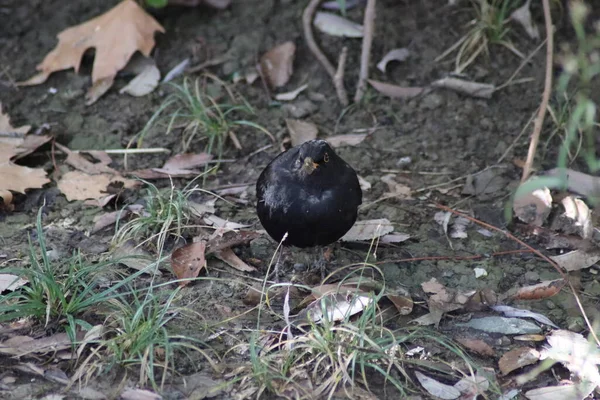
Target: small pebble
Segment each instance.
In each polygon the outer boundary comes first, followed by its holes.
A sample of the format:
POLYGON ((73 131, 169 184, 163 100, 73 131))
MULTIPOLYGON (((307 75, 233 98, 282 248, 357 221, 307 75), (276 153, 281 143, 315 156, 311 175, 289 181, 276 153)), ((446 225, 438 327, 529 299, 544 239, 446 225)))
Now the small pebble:
POLYGON ((406 156, 399 159, 396 164, 397 167, 405 167, 411 164, 412 162, 412 160, 410 156, 406 156))

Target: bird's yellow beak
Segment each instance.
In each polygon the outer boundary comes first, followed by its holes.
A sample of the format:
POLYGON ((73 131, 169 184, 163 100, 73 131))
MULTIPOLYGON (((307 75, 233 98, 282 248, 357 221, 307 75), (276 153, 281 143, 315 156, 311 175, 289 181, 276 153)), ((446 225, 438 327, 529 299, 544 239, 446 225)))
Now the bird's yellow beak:
POLYGON ((310 157, 306 157, 303 164, 302 168, 306 173, 310 175, 311 174, 318 168, 319 164, 314 162, 312 158, 310 157))

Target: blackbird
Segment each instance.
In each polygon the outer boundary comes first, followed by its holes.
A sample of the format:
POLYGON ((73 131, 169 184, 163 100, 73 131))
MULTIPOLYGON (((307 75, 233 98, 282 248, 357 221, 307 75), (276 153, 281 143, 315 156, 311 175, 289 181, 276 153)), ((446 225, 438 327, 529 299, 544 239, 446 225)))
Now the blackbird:
POLYGON ((353 168, 337 155, 325 140, 310 140, 279 155, 269 163, 259 177, 257 183, 257 213, 264 228, 275 241, 280 242, 287 231, 288 235, 282 244, 303 248, 315 246, 326 246, 340 239, 352 226, 356 220, 358 207, 362 200, 362 194, 357 175, 353 168))

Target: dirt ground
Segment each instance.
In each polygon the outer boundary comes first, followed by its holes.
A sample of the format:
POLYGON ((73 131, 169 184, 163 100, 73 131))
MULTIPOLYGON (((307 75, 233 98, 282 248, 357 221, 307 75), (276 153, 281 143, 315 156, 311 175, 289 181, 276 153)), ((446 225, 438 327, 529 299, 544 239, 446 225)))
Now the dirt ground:
MULTIPOLYGON (((437 202, 464 211, 489 224, 505 228, 504 207, 522 172, 512 161, 526 158, 528 134, 517 137, 539 104, 544 80, 544 50, 537 53, 523 68, 518 77, 532 80, 496 91, 490 99, 478 99, 447 90, 434 90, 411 100, 391 100, 369 88, 364 103, 343 113, 328 75, 309 52, 302 35, 302 12, 306 2, 286 0, 236 0, 228 10, 170 7, 153 13, 168 33, 158 34, 154 58, 163 74, 189 56, 193 65, 225 53, 232 57, 224 63, 208 69, 223 79, 254 65, 260 54, 289 39, 298 46, 289 90, 308 83, 308 90, 286 105, 271 101, 260 82, 234 86, 256 111, 249 119, 276 135, 277 143, 249 128, 236 130, 244 149, 238 151, 228 142, 222 159, 233 159, 205 181, 206 190, 234 184, 249 184, 247 205, 217 202, 216 216, 261 229, 255 210, 254 184, 261 170, 280 150, 280 143, 288 135, 284 118, 303 118, 318 125, 322 139, 334 134, 369 132, 368 138, 357 146, 342 147, 337 152, 373 187, 365 193, 358 219, 388 218, 397 231, 411 235, 408 241, 378 248, 376 261, 389 288, 402 287, 412 295, 417 305, 412 314, 394 320, 398 327, 425 313, 426 298, 420 285, 434 277, 448 287, 465 291, 489 289, 501 294, 511 289, 559 278, 551 265, 528 254, 492 255, 521 247, 498 232, 489 237, 471 223, 467 239, 448 239, 434 218, 437 202), (490 166, 500 185, 488 194, 468 195, 462 193, 467 177, 490 166), (412 188, 412 198, 376 201, 389 189, 380 177, 393 172, 396 181, 412 188), (397 261, 434 256, 449 257, 443 260, 397 261), (485 268, 488 276, 476 278, 474 268, 485 268), (472 260, 451 258, 484 254, 483 258, 472 260), (408 164, 399 161, 410 156, 408 164)), ((139 132, 168 94, 168 88, 160 87, 149 96, 135 98, 117 93, 128 79, 119 77, 114 87, 94 105, 85 106, 83 96, 90 83, 91 60, 86 59, 79 74, 69 71, 52 74, 45 84, 26 88, 0 85, 0 102, 14 125, 50 126, 49 133, 72 150, 122 148, 139 132)), ((377 21, 372 66, 389 50, 406 46, 411 54, 406 62, 391 64, 386 74, 372 68, 373 79, 408 86, 425 86, 453 71, 453 55, 440 62, 433 61, 460 38, 473 14, 468 4, 449 6, 443 1, 410 1, 380 0, 377 4, 377 21)), ((27 236, 33 232, 37 210, 45 203, 43 218, 48 248, 66 256, 76 249, 96 258, 109 251, 113 232, 109 229, 90 235, 93 219, 104 210, 65 200, 54 182, 16 198, 14 211, 0 215, 1 252, 5 260, 24 257, 28 252, 27 236)), ((3 81, 29 79, 43 56, 56 45, 56 34, 67 27, 89 19, 107 10, 115 1, 11 0, 0 3, 0 69, 3 81)), ((255 260, 258 273, 233 273, 223 262, 209 257, 207 274, 227 279, 219 281, 199 281, 184 288, 180 301, 214 324, 252 308, 244 304, 246 285, 261 281, 277 244, 265 236, 235 250, 243 260, 255 260)), ((507 81, 523 60, 497 44, 466 71, 470 79, 500 85, 507 81)), ((576 329, 582 324, 572 297, 566 291, 545 300, 510 303, 544 314, 560 327, 576 329)), ((345 80, 349 93, 354 93, 358 74, 361 43, 360 39, 340 39, 318 34, 318 42, 332 61, 346 45, 349 49, 345 80)), ((9 389, 0 391, 0 399, 35 398, 61 386, 23 373, 9 389)), ((167 135, 157 127, 145 141, 146 147, 167 147, 175 154, 181 152, 181 129, 167 135)), ((364 261, 369 245, 336 246, 333 264, 339 266, 364 261)), ((464 330, 456 325, 472 316, 497 315, 487 311, 445 317, 437 329, 451 338, 464 330)), ((128 169, 160 167, 169 154, 129 155, 128 169)), ((530 40, 517 25, 511 28, 510 39, 523 54, 530 54, 540 42, 530 40)), ((244 338, 244 327, 256 327, 256 311, 225 324, 244 338)), ((26 164, 54 169, 50 146, 26 160, 26 164)), ((182 356, 177 372, 184 376, 208 368, 182 356)), ((477 332, 478 336, 497 343, 498 349, 510 349, 514 342, 503 335, 477 332)), ((587 270, 576 275, 584 291, 598 286, 597 276, 587 270)), ((303 252, 295 249, 285 268, 288 278, 294 273, 293 264, 305 262, 303 252)), ((539 155, 537 167, 543 170, 555 165, 554 152, 539 155)), ((263 329, 281 330, 284 322, 263 314, 263 329)), ((178 329, 187 334, 199 331, 193 321, 175 320, 178 329)), ((96 378, 98 388, 114 388, 116 378, 109 374, 96 378)), ((476 362, 496 369, 497 357, 475 357, 476 362)), ((533 4, 534 22, 543 27, 542 5, 533 4)), ((570 34, 559 19, 557 42, 569 40, 570 34)), ((591 311, 598 307, 598 295, 586 297, 584 306, 591 311)), ((529 386, 541 387, 552 379, 544 374, 529 386)), ((201 153, 205 144, 197 140, 189 150, 201 153)), ((124 170, 123 159, 113 155, 115 169, 124 170)), ((350 10, 349 17, 360 22, 362 10, 350 10)), ((228 343, 211 344, 222 351, 228 348, 228 343)), ((175 184, 182 187, 187 182, 180 178, 175 184)), ((179 398, 174 388, 168 398, 179 398)), ((9 370, 0 366, 0 376, 9 370)))

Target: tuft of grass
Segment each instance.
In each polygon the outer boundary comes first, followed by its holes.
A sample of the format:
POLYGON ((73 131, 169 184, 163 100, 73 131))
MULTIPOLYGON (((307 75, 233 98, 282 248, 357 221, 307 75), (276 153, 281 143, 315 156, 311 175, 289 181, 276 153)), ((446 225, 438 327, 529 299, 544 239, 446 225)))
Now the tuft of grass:
POLYGON ((153 115, 139 134, 138 147, 140 147, 144 138, 155 125, 166 122, 166 135, 176 128, 183 128, 182 151, 186 152, 195 140, 206 140, 205 151, 210 154, 214 154, 221 158, 224 150, 224 146, 227 138, 237 141, 234 130, 243 126, 247 126, 265 133, 274 140, 271 134, 261 126, 244 118, 240 119, 238 115, 247 116, 254 114, 253 108, 240 96, 235 96, 225 83, 212 75, 205 75, 216 84, 216 88, 224 91, 227 95, 227 102, 223 102, 215 96, 208 94, 207 86, 200 83, 206 79, 197 79, 193 82, 186 76, 182 84, 168 83, 173 90, 153 115))
POLYGON ((478 57, 483 53, 489 55, 489 47, 492 45, 502 45, 521 58, 525 57, 514 45, 507 36, 510 30, 507 24, 510 14, 517 6, 516 1, 512 0, 472 0, 471 3, 476 14, 474 19, 468 23, 471 27, 467 33, 463 36, 453 45, 435 60, 440 61, 450 54, 456 51, 455 64, 455 72, 460 74, 478 57))
MULTIPOLYGON (((473 371, 473 362, 461 349, 450 340, 435 332, 423 328, 389 329, 377 304, 384 295, 384 287, 378 292, 366 293, 357 289, 356 293, 340 292, 338 298, 352 299, 346 309, 351 309, 358 296, 363 296, 361 302, 366 305, 358 315, 346 314, 340 321, 330 318, 332 307, 331 297, 323 297, 319 303, 321 319, 318 323, 310 322, 302 323, 298 318, 291 329, 283 332, 254 332, 249 344, 250 364, 238 379, 242 382, 251 382, 259 387, 257 398, 267 393, 288 398, 331 398, 335 396, 351 396, 354 391, 366 390, 370 392, 374 389, 386 391, 386 395, 406 397, 415 391, 409 370, 411 366, 433 369, 449 366, 449 362, 438 359, 424 360, 408 355, 406 351, 418 344, 425 347, 428 343, 437 348, 442 347, 464 363, 467 370, 473 371)), ((452 368, 445 368, 444 372, 460 370, 454 363, 452 368)), ((353 274, 363 274, 360 269, 353 274)))
POLYGON ((190 196, 197 192, 211 193, 195 185, 194 179, 182 189, 176 188, 171 180, 170 187, 162 189, 147 181, 142 181, 147 185, 145 198, 146 204, 140 213, 120 227, 118 225, 113 241, 115 245, 131 239, 145 238, 140 245, 156 240, 156 248, 160 254, 168 237, 181 238, 187 225, 194 215, 194 210, 189 201, 190 196))
POLYGON ((120 290, 138 276, 142 271, 136 273, 122 279, 116 285, 105 288, 104 274, 120 261, 90 262, 77 252, 67 259, 54 261, 49 258, 41 218, 43 207, 37 213, 36 226, 37 248, 29 237, 29 265, 22 267, 10 267, 1 269, 0 273, 12 274, 28 281, 26 285, 6 295, 0 295, 0 321, 8 321, 28 317, 47 324, 54 323, 61 325, 66 322, 65 329, 71 340, 75 341, 78 326, 88 331, 93 326, 81 317, 87 311, 99 311, 106 301, 120 297, 120 290))
MULTIPOLYGON (((168 324, 180 315, 189 316, 189 310, 175 305, 175 301, 181 289, 170 290, 167 297, 163 291, 157 291, 158 285, 142 290, 133 290, 125 297, 109 301, 111 311, 108 315, 106 324, 107 326, 106 339, 99 341, 99 363, 96 368, 101 366, 105 369, 109 369, 116 365, 127 368, 137 368, 139 373, 139 381, 140 385, 150 384, 156 389, 163 386, 167 377, 171 374, 176 373, 175 357, 178 350, 181 355, 194 351, 201 355, 214 367, 215 363, 208 351, 202 347, 208 347, 199 339, 173 333, 168 324)), ((87 370, 90 365, 83 365, 80 369, 87 370)))

